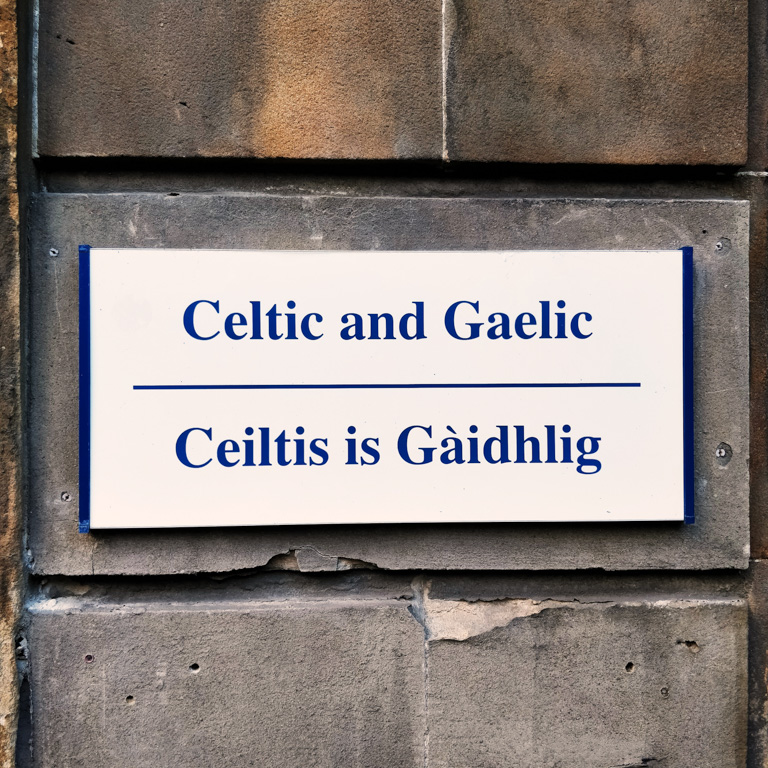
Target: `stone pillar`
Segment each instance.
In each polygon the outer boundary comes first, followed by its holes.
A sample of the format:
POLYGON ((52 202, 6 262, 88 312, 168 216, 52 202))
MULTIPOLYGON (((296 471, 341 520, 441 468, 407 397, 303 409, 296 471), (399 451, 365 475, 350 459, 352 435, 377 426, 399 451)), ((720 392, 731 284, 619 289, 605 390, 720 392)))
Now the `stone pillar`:
POLYGON ((18 676, 16 666, 16 635, 21 599, 21 447, 20 430, 21 422, 19 206, 17 169, 18 56, 16 6, 14 0, 0 0, 0 765, 11 768, 14 764, 18 707, 18 676))

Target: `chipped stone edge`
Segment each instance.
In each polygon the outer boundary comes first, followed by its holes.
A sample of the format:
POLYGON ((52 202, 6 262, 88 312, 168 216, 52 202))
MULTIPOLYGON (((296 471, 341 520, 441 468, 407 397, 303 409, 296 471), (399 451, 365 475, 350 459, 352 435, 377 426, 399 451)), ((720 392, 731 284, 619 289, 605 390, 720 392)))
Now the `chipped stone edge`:
POLYGON ((599 605, 609 607, 635 607, 642 606, 654 609, 682 609, 715 605, 746 606, 746 600, 742 598, 713 597, 697 598, 660 598, 656 599, 629 597, 613 600, 579 599, 562 600, 554 598, 544 598, 540 599, 507 597, 489 600, 435 599, 430 597, 431 583, 420 578, 414 581, 414 604, 411 612, 424 628, 426 643, 445 641, 461 642, 507 626, 517 620, 541 614, 545 611, 562 609, 581 610, 599 605))

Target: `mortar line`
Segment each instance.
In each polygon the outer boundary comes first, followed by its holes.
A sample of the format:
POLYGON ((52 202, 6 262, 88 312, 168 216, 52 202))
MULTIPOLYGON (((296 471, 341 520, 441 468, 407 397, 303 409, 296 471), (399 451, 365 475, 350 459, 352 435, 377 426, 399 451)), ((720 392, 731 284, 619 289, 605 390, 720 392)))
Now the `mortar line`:
POLYGON ((425 625, 423 646, 424 652, 424 745, 423 749, 424 753, 424 768, 429 768, 430 725, 429 720, 429 641, 425 625))
POLYGON ((418 588, 414 590, 414 599, 418 606, 423 630, 423 689, 424 701, 423 705, 424 727, 423 754, 423 768, 429 768, 430 727, 429 712, 430 695, 429 690, 430 681, 429 670, 429 647, 430 635, 427 622, 426 603, 430 586, 430 582, 421 577, 417 579, 418 588))
POLYGON ((447 0, 441 0, 441 96, 442 118, 442 159, 444 162, 448 160, 447 145, 447 51, 446 28, 446 6, 447 0))
POLYGON ((32 39, 31 62, 31 70, 30 74, 31 80, 31 154, 33 158, 39 157, 38 139, 39 129, 39 89, 38 85, 39 65, 39 31, 40 19, 39 0, 34 0, 32 11, 32 39))

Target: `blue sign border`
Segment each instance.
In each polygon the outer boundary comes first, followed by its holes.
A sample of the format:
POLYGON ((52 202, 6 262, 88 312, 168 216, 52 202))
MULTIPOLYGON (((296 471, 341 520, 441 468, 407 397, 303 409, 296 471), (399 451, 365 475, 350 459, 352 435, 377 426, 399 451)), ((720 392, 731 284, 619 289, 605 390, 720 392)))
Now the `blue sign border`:
MULTIPOLYGON (((91 344, 90 259, 91 245, 79 245, 79 257, 79 474, 79 533, 90 533, 90 491, 91 485, 90 466, 91 410, 91 344)), ((681 247, 682 257, 682 281, 683 337, 682 342, 683 372, 684 508, 684 524, 695 523, 694 499, 695 493, 694 470, 694 372, 693 314, 694 304, 693 289, 694 285, 693 246, 681 247)))
POLYGON ((683 426, 684 452, 684 524, 691 524, 695 522, 694 498, 695 494, 694 467, 694 346, 693 338, 694 300, 693 292, 694 284, 693 247, 683 247, 682 251, 683 315, 683 426))
POLYGON ((91 335, 90 272, 90 256, 91 246, 80 244, 79 249, 79 458, 79 533, 86 533, 90 532, 90 449, 91 427, 91 359, 90 339, 91 335))

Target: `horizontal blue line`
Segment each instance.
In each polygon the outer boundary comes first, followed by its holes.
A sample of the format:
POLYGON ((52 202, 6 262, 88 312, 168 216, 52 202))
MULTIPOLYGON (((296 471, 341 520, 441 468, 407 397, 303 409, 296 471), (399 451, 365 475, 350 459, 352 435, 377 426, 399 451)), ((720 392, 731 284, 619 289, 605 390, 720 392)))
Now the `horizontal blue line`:
POLYGON ((223 384, 204 384, 134 385, 133 390, 340 390, 363 389, 511 389, 534 388, 639 388, 642 384, 635 382, 596 382, 590 383, 576 382, 556 383, 426 383, 404 384, 397 383, 383 384, 223 384))

